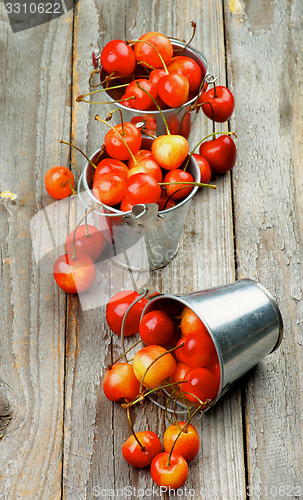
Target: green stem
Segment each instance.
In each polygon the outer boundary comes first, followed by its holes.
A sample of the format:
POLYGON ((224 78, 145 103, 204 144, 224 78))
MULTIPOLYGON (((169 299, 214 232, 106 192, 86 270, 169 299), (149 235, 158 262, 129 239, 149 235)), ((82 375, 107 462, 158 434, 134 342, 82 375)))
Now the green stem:
POLYGON ((108 88, 104 88, 84 94, 79 95, 76 99, 76 102, 80 102, 84 99, 81 98, 85 97, 101 92, 115 89, 120 88, 126 87, 129 85, 127 84, 122 84, 120 85, 108 88))
POLYGON ((167 75, 168 74, 169 74, 167 67, 162 56, 155 46, 151 43, 149 41, 143 40, 138 40, 140 39, 136 40, 126 41, 127 44, 140 43, 146 43, 152 47, 157 53, 162 63, 164 69, 167 75))
POLYGON ((95 119, 107 125, 113 130, 114 130, 119 137, 122 141, 128 150, 135 164, 137 164, 136 158, 135 157, 125 140, 124 140, 122 136, 117 130, 117 129, 110 124, 104 120, 103 120, 97 115, 95 115, 95 119))
POLYGON ((131 421, 130 414, 130 407, 127 407, 127 416, 129 425, 133 435, 138 444, 143 452, 144 452, 146 448, 142 445, 137 436, 133 428, 133 425, 131 421))
POLYGON ((68 180, 64 182, 61 184, 63 187, 68 183, 69 183, 71 191, 72 191, 72 195, 78 194, 77 193, 74 189, 71 182, 71 179, 68 179, 68 180))
POLYGON ((152 100, 156 106, 162 118, 166 129, 167 135, 171 135, 169 128, 163 113, 158 103, 157 102, 149 92, 141 86, 140 85, 138 81, 137 80, 136 84, 138 87, 139 88, 145 92, 152 100))
POLYGON ((185 185, 183 184, 189 185, 203 187, 211 188, 212 189, 216 189, 217 186, 215 185, 207 184, 203 183, 191 182, 183 181, 185 182, 164 182, 158 183, 160 186, 165 185, 185 185))
POLYGON ((76 146, 71 143, 60 140, 60 143, 68 145, 71 147, 72 147, 79 151, 87 160, 94 169, 96 169, 97 168, 87 155, 80 149, 76 146))
POLYGON ((142 299, 148 294, 148 290, 146 289, 145 288, 144 292, 131 303, 126 310, 123 317, 121 327, 121 339, 122 347, 124 352, 123 356, 125 357, 125 361, 128 362, 126 355, 128 351, 126 352, 125 353, 124 333, 125 329, 125 325, 128 314, 134 305, 142 299))

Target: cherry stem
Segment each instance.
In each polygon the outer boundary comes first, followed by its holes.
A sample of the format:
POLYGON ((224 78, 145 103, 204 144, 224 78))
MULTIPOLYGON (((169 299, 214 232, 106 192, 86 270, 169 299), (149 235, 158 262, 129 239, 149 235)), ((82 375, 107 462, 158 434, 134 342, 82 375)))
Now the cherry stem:
POLYGON ((96 101, 90 101, 83 99, 81 99, 81 102, 84 102, 90 104, 95 104, 102 105, 109 104, 122 103, 129 100, 135 99, 135 96, 131 96, 131 97, 120 99, 112 101, 106 101, 102 102, 96 101))
POLYGON ((85 237, 90 237, 89 230, 88 231, 87 216, 87 209, 85 209, 85 215, 86 213, 85 222, 85 237))
POLYGON ((73 250, 71 259, 74 260, 76 259, 75 243, 76 237, 76 233, 78 229, 83 221, 83 220, 87 221, 87 217, 91 212, 95 210, 95 207, 91 207, 88 212, 86 208, 85 213, 84 217, 82 217, 77 225, 76 225, 73 236, 73 250))
POLYGON ((137 164, 137 162, 135 157, 128 145, 122 136, 117 130, 117 129, 110 124, 104 120, 103 120, 97 115, 95 115, 95 119, 98 121, 103 123, 107 125, 113 130, 114 130, 116 134, 117 134, 124 144, 128 150, 135 164, 137 164))
POLYGON ((143 452, 147 449, 142 445, 137 436, 133 428, 133 425, 131 421, 130 412, 130 407, 127 407, 127 416, 129 425, 133 435, 138 444, 143 452))
MULTIPOLYGON (((157 392, 168 387, 175 386, 175 385, 183 382, 187 382, 187 379, 186 381, 182 380, 177 382, 164 384, 165 385, 158 386, 154 388, 149 390, 148 392, 140 393, 140 390, 139 392, 139 396, 135 398, 132 402, 128 404, 128 406, 132 406, 143 400, 144 400, 144 398, 155 392, 157 392)), ((163 353, 162 356, 166 354, 168 353, 163 353)), ((180 346, 176 347, 179 348, 179 347, 180 346)))
MULTIPOLYGON (((139 391, 139 395, 142 395, 143 382, 146 375, 151 367, 160 359, 167 354, 173 352, 178 349, 182 347, 183 347, 183 343, 178 346, 173 347, 168 350, 160 355, 151 362, 146 369, 141 379, 140 384, 139 391)), ((157 390, 161 389, 160 388, 159 386, 158 388, 154 388, 157 390)))
POLYGON ((169 128, 163 113, 158 103, 157 102, 149 92, 141 86, 139 82, 137 80, 136 84, 138 87, 139 88, 145 92, 152 100, 156 106, 163 120, 167 133, 167 135, 171 135, 169 128))
POLYGON ((167 75, 168 74, 169 74, 167 67, 162 56, 158 50, 153 44, 148 41, 144 40, 138 40, 140 39, 136 40, 126 41, 127 44, 140 43, 146 43, 152 47, 157 53, 162 63, 164 69, 167 75))
POLYGON ((187 189, 187 186, 184 186, 180 188, 175 191, 169 196, 164 205, 163 210, 165 210, 166 209, 168 204, 171 199, 173 199, 173 196, 177 193, 183 190, 183 189, 187 189))
POLYGON ((79 151, 87 160, 94 169, 98 168, 96 166, 84 152, 76 146, 71 143, 60 140, 60 143, 68 145, 71 147, 72 147, 79 151))
POLYGON ((95 88, 102 84, 101 81, 99 84, 95 85, 91 84, 91 80, 95 74, 97 74, 101 72, 101 69, 97 68, 93 70, 90 75, 88 83, 89 83, 89 86, 95 88))
POLYGON ((175 447, 177 441, 181 435, 181 434, 186 432, 189 426, 192 419, 196 413, 200 410, 202 406, 206 404, 206 403, 201 402, 201 403, 194 411, 190 416, 187 421, 185 425, 183 427, 179 432, 175 439, 171 449, 169 455, 166 465, 168 467, 170 466, 170 462, 174 447, 175 447))
POLYGON ((124 314, 121 326, 121 337, 122 347, 124 352, 123 356, 125 357, 125 360, 128 364, 128 361, 126 355, 128 351, 126 353, 125 350, 125 344, 124 339, 125 325, 128 314, 134 305, 142 299, 148 294, 148 290, 146 289, 145 289, 140 296, 135 299, 128 307, 124 314))
POLYGON ((206 187, 211 189, 215 189, 218 187, 215 185, 207 184, 203 183, 193 182, 183 181, 185 182, 165 182, 157 183, 161 186, 168 185, 185 185, 183 184, 189 185, 202 187, 206 187))
MULTIPOLYGON (((195 108, 197 108, 206 104, 209 104, 211 108, 212 116, 213 130, 213 134, 215 134, 215 127, 214 112, 212 104, 208 101, 205 101, 205 102, 197 104, 196 104, 195 108)), ((213 138, 214 140, 214 137, 213 138)))
POLYGON ((116 364, 118 362, 127 354, 140 343, 143 341, 140 339, 133 345, 130 348, 123 352, 124 353, 120 356, 113 362, 109 365, 107 367, 108 370, 111 370, 114 364, 116 364))
POLYGON ((64 182, 61 184, 63 187, 68 183, 70 186, 71 192, 72 190, 72 195, 78 194, 77 193, 74 189, 71 182, 71 179, 68 179, 68 180, 64 182))
POLYGON ((195 35, 196 29, 196 23, 193 21, 191 21, 191 25, 193 29, 193 31, 192 35, 190 39, 185 46, 183 50, 187 48, 189 46, 193 39, 195 35))
POLYGON ((79 95, 76 99, 76 102, 81 102, 83 99, 85 97, 101 92, 115 89, 119 88, 126 87, 129 85, 127 84, 119 84, 121 85, 111 87, 109 88, 104 88, 84 94, 79 95))

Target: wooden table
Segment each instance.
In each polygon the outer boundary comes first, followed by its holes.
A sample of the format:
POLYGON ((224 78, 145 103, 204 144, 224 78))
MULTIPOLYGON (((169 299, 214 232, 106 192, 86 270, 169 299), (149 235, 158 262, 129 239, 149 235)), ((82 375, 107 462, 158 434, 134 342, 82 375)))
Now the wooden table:
MULTIPOLYGON (((40 272, 34 258, 30 230, 30 218, 53 201, 44 189, 44 174, 52 165, 68 165, 78 179, 85 162, 80 154, 59 143, 60 139, 71 141, 90 155, 101 145, 105 128, 94 120, 94 114, 106 113, 101 106, 74 102, 78 94, 87 92, 92 50, 114 38, 131 39, 150 31, 160 31, 170 36, 190 39, 192 19, 198 24, 193 45, 208 57, 211 72, 234 92, 236 107, 228 128, 237 134, 238 162, 231 173, 216 178, 217 191, 201 189, 192 202, 177 257, 166 267, 152 274, 152 283, 160 292, 173 293, 201 290, 245 277, 256 279, 273 294, 282 312, 285 330, 282 346, 263 360, 236 384, 197 424, 201 439, 201 450, 191 466, 183 498, 208 499, 282 499, 303 497, 302 396, 303 372, 302 300, 303 178, 302 171, 303 137, 302 115, 303 109, 302 23, 303 7, 301 0, 272 2, 268 0, 191 1, 187 0, 135 1, 81 0, 75 8, 52 22, 18 33, 12 34, 3 2, 0 7, 1 127, 1 191, 9 190, 18 195, 16 204, 1 200, 1 386, 0 499, 27 499, 160 498, 159 492, 150 493, 153 484, 148 470, 133 469, 122 459, 120 449, 129 432, 123 408, 104 399, 102 384, 106 363, 120 350, 119 341, 110 339, 110 331, 105 322, 104 307, 83 311, 77 296, 67 295, 57 287, 51 274, 40 272), (117 490, 127 487, 129 492, 123 496, 117 490)), ((148 427, 161 435, 165 427, 164 413, 149 404, 135 411, 136 430, 148 427)), ((211 132, 211 122, 200 113, 195 142, 211 132)), ((217 129, 226 131, 227 123, 217 129)))

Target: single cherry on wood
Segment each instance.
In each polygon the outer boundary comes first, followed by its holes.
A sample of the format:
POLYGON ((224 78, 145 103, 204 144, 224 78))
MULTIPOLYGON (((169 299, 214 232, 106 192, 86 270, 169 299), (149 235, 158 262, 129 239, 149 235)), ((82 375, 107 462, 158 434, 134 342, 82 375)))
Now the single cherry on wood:
POLYGON ((54 198, 59 200, 67 197, 75 193, 74 186, 74 175, 70 170, 63 166, 56 166, 50 168, 46 173, 44 179, 45 186, 47 193, 54 198))
POLYGON ((219 174, 225 173, 233 168, 236 162, 237 154, 237 149, 234 141, 230 135, 224 134, 216 138, 205 141, 200 145, 199 150, 199 154, 205 158, 209 162, 212 172, 219 174))

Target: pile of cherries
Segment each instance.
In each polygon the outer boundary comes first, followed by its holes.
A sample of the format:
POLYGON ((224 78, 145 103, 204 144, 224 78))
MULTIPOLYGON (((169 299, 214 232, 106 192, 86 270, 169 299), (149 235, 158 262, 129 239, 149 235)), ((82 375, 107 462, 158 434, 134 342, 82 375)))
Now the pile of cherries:
POLYGON ((122 402, 122 407, 127 409, 128 419, 132 433, 122 446, 122 454, 126 461, 137 468, 145 467, 150 464, 151 476, 157 485, 173 489, 183 487, 188 475, 188 463, 195 458, 199 449, 199 436, 191 422, 196 413, 206 409, 217 396, 220 385, 220 365, 216 349, 209 333, 202 321, 190 308, 172 299, 164 299, 154 302, 153 306, 141 317, 148 300, 134 291, 128 290, 115 294, 108 302, 106 312, 107 324, 116 335, 129 336, 139 333, 140 341, 144 343, 144 347, 137 351, 131 364, 125 356, 129 350, 124 353, 126 361, 121 361, 122 356, 108 368, 103 381, 103 388, 105 395, 109 400, 122 402), (187 421, 178 421, 177 414, 173 412, 174 419, 170 420, 166 411, 166 417, 171 421, 163 436, 163 449, 159 437, 152 431, 135 432, 131 423, 130 411, 132 407, 154 394, 166 395, 167 402, 179 402, 189 409, 187 421))

